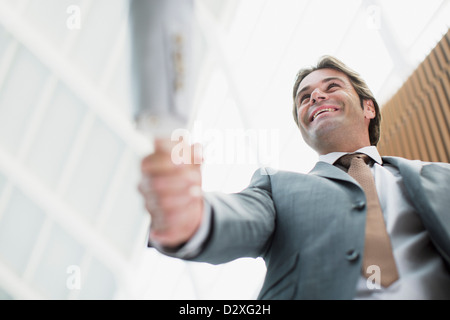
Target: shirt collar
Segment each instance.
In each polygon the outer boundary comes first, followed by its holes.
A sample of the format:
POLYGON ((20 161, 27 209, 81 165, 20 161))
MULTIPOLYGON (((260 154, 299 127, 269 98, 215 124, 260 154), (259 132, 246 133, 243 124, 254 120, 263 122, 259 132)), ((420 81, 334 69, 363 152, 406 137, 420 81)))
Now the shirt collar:
MULTIPOLYGON (((382 159, 376 147, 374 146, 368 146, 357 150, 352 153, 363 153, 367 155, 376 162, 381 165, 382 163, 382 159)), ((346 152, 334 152, 324 155, 320 155, 319 157, 319 161, 321 161, 326 162, 330 164, 334 164, 340 157, 348 153, 346 152)))

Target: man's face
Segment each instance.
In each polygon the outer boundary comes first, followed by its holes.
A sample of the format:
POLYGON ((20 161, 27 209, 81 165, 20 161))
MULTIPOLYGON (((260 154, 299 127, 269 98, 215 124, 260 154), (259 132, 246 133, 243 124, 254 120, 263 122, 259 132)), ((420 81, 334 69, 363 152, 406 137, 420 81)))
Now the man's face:
POLYGON ((343 73, 333 69, 320 69, 311 73, 302 80, 298 88, 296 100, 298 119, 299 126, 304 140, 313 148, 321 154, 333 151, 348 151, 341 148, 346 145, 346 138, 349 146, 353 139, 360 140, 358 144, 368 144, 364 141, 369 141, 368 127, 371 119, 375 116, 375 112, 372 100, 365 100, 363 103, 364 109, 362 108, 360 99, 347 76, 343 73), (332 149, 336 146, 339 150, 332 149))

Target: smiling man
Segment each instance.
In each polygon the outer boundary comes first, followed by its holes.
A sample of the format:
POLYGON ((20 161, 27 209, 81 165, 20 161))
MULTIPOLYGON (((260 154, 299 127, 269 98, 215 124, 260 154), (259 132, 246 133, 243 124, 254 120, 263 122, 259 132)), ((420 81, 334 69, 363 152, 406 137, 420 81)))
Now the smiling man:
POLYGON ((379 139, 379 132, 380 118, 379 109, 376 101, 366 84, 357 74, 335 59, 330 57, 322 59, 316 68, 309 68, 301 70, 297 75, 297 79, 294 86, 294 118, 301 131, 304 140, 320 154, 326 154, 334 151, 351 152, 365 146, 376 145, 379 139), (368 127, 373 133, 369 133, 368 127), (346 130, 342 130, 344 126, 346 130))
POLYGON ((170 150, 163 141, 158 141, 155 152, 142 160, 142 181, 139 187, 153 221, 148 244, 166 254, 180 258, 217 264, 227 262, 240 257, 263 257, 267 267, 267 274, 258 299, 450 299, 450 196, 450 165, 446 163, 428 163, 395 157, 381 157, 376 148, 380 133, 380 113, 378 105, 367 85, 359 75, 334 57, 326 56, 314 67, 299 70, 293 89, 293 115, 304 139, 319 155, 318 163, 309 174, 281 171, 263 168, 255 172, 248 187, 241 192, 230 194, 215 192, 197 192, 201 185, 201 173, 199 164, 174 165, 170 159, 170 150))

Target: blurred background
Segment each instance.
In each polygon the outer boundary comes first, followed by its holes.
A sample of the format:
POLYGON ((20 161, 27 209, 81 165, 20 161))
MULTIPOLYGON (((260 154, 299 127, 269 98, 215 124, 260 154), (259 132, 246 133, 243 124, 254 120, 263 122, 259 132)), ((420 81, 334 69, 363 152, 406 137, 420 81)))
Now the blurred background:
MULTIPOLYGON (((243 258, 218 266, 169 258, 146 246, 149 219, 137 190, 140 159, 152 149, 151 138, 135 130, 131 109, 129 21, 127 0, 0 0, 0 299, 255 299, 265 276, 265 265, 261 259, 243 258)), ((363 76, 383 109, 399 91, 404 97, 418 92, 413 85, 406 92, 400 89, 441 42, 429 71, 441 77, 432 83, 436 96, 426 95, 431 105, 439 105, 442 116, 436 117, 438 132, 430 131, 431 140, 436 144, 440 160, 448 162, 449 112, 448 84, 450 71, 448 61, 449 48, 450 0, 195 0, 195 12, 199 35, 198 59, 199 63, 192 117, 192 132, 211 149, 203 167, 205 191, 236 192, 246 187, 253 172, 262 164, 280 169, 307 173, 317 161, 317 155, 305 145, 291 115, 291 92, 296 72, 301 68, 315 63, 321 55, 335 55, 363 76), (249 131, 257 140, 247 139, 249 131)), ((411 151, 411 157, 430 158, 411 151)), ((412 104, 402 102, 407 113, 412 104)), ((423 147, 429 156, 431 147, 423 147)))

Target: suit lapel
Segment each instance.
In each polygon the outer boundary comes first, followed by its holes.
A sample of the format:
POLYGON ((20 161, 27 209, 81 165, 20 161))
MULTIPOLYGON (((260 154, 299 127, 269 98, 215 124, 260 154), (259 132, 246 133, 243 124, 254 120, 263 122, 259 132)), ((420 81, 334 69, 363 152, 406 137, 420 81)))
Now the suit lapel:
POLYGON ((450 201, 450 188, 447 183, 450 179, 448 168, 440 167, 436 164, 434 165, 424 166, 422 162, 414 160, 406 160, 401 158, 391 157, 383 157, 383 160, 397 167, 404 181, 404 185, 409 194, 412 201, 417 208, 417 212, 421 218, 423 223, 436 247, 450 267, 450 217, 449 213, 450 201))
POLYGON ((412 160, 405 161, 404 159, 395 157, 382 157, 384 163, 390 164, 396 167, 399 171, 402 178, 404 182, 404 185, 411 199, 413 199, 416 206, 419 211, 426 211, 426 198, 422 189, 421 173, 422 164, 420 161, 416 161, 412 160))
POLYGON ((318 162, 317 162, 315 166, 310 172, 310 174, 319 176, 324 177, 329 179, 333 179, 340 180, 348 182, 355 184, 359 186, 359 184, 352 177, 342 170, 337 167, 326 162, 320 161, 318 162))

